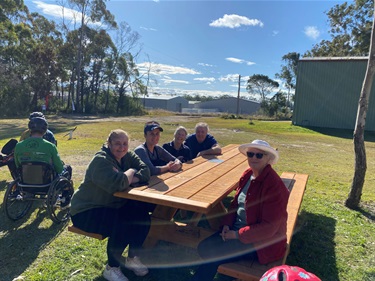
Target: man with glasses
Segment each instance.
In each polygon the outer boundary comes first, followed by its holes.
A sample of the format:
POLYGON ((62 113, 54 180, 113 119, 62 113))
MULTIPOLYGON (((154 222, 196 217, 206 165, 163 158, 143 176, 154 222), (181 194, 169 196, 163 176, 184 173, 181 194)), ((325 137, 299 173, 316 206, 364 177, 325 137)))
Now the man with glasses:
POLYGON ((195 133, 187 137, 185 144, 190 148, 193 159, 194 158, 205 155, 217 155, 221 154, 221 148, 216 140, 209 132, 209 128, 207 123, 200 122, 196 124, 195 129, 195 133))
POLYGON ((182 162, 172 155, 162 147, 158 145, 160 134, 163 130, 159 123, 154 121, 146 123, 144 127, 144 132, 145 142, 137 147, 136 147, 134 151, 149 168, 151 172, 151 175, 159 175, 163 173, 171 171, 171 172, 178 171, 182 166, 182 162))

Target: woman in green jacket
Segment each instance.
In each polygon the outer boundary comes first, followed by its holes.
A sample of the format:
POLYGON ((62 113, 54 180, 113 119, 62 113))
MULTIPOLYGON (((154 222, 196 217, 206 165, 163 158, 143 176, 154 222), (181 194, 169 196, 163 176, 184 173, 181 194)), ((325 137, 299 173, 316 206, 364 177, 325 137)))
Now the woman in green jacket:
POLYGON ((146 182, 151 178, 149 169, 134 152, 128 151, 129 145, 129 137, 125 131, 119 129, 111 131, 108 137, 107 142, 91 161, 87 168, 84 180, 73 196, 71 203, 71 216, 73 225, 87 232, 98 233, 108 238, 107 249, 108 262, 103 273, 104 278, 108 280, 117 280, 124 281, 128 280, 120 269, 122 253, 129 244, 128 256, 125 262, 125 268, 132 270, 137 276, 145 276, 148 272, 147 267, 141 263, 139 256, 140 250, 150 228, 150 216, 141 202, 115 197, 114 193, 129 188, 131 184, 146 182))

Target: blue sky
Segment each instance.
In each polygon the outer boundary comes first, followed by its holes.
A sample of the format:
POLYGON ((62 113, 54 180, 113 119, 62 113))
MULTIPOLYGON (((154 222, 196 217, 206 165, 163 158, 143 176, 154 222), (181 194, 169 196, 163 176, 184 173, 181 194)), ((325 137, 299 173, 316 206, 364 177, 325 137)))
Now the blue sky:
MULTIPOLYGON (((151 85, 155 92, 166 94, 183 94, 215 96, 226 94, 237 96, 239 75, 241 75, 241 97, 246 95, 246 78, 254 74, 264 74, 275 80, 275 74, 281 71, 282 56, 290 52, 298 52, 303 54, 323 39, 329 39, 329 31, 328 18, 324 12, 337 4, 341 4, 346 1, 303 1, 179 1, 148 0, 140 1, 113 0, 107 2, 107 9, 114 15, 117 22, 127 22, 141 37, 139 41, 142 45, 142 50, 136 61, 140 69, 145 69, 151 64, 151 85)), ((55 1, 24 1, 31 11, 36 11, 57 23, 61 21, 61 10, 55 1)), ((66 17, 70 14, 65 12, 66 17)))

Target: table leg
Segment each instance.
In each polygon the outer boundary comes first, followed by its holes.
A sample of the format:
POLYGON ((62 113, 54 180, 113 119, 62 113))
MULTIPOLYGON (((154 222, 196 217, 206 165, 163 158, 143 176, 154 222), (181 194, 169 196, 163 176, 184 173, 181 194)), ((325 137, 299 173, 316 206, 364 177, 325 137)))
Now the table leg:
POLYGON ((216 231, 220 229, 221 222, 221 218, 227 213, 227 211, 223 203, 221 202, 217 204, 207 213, 206 217, 211 229, 216 231))
POLYGON ((148 235, 143 245, 146 248, 155 246, 159 240, 170 242, 194 248, 196 248, 200 241, 206 238, 214 233, 211 229, 207 229, 199 227, 197 225, 202 215, 198 213, 194 213, 192 219, 189 223, 175 222, 173 218, 177 210, 176 208, 172 208, 164 206, 157 205, 152 215, 151 220, 151 227, 148 235))

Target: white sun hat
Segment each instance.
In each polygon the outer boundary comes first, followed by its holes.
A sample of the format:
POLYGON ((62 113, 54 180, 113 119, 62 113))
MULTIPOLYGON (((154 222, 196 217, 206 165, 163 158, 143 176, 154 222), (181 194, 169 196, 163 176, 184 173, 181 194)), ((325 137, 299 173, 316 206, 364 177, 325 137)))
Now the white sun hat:
POLYGON ((249 150, 249 148, 255 148, 261 150, 265 152, 271 156, 271 160, 270 160, 269 164, 276 164, 279 158, 279 156, 278 151, 270 146, 268 142, 261 140, 255 140, 250 143, 240 145, 238 149, 239 149, 240 152, 246 156, 248 155, 246 154, 249 150))

